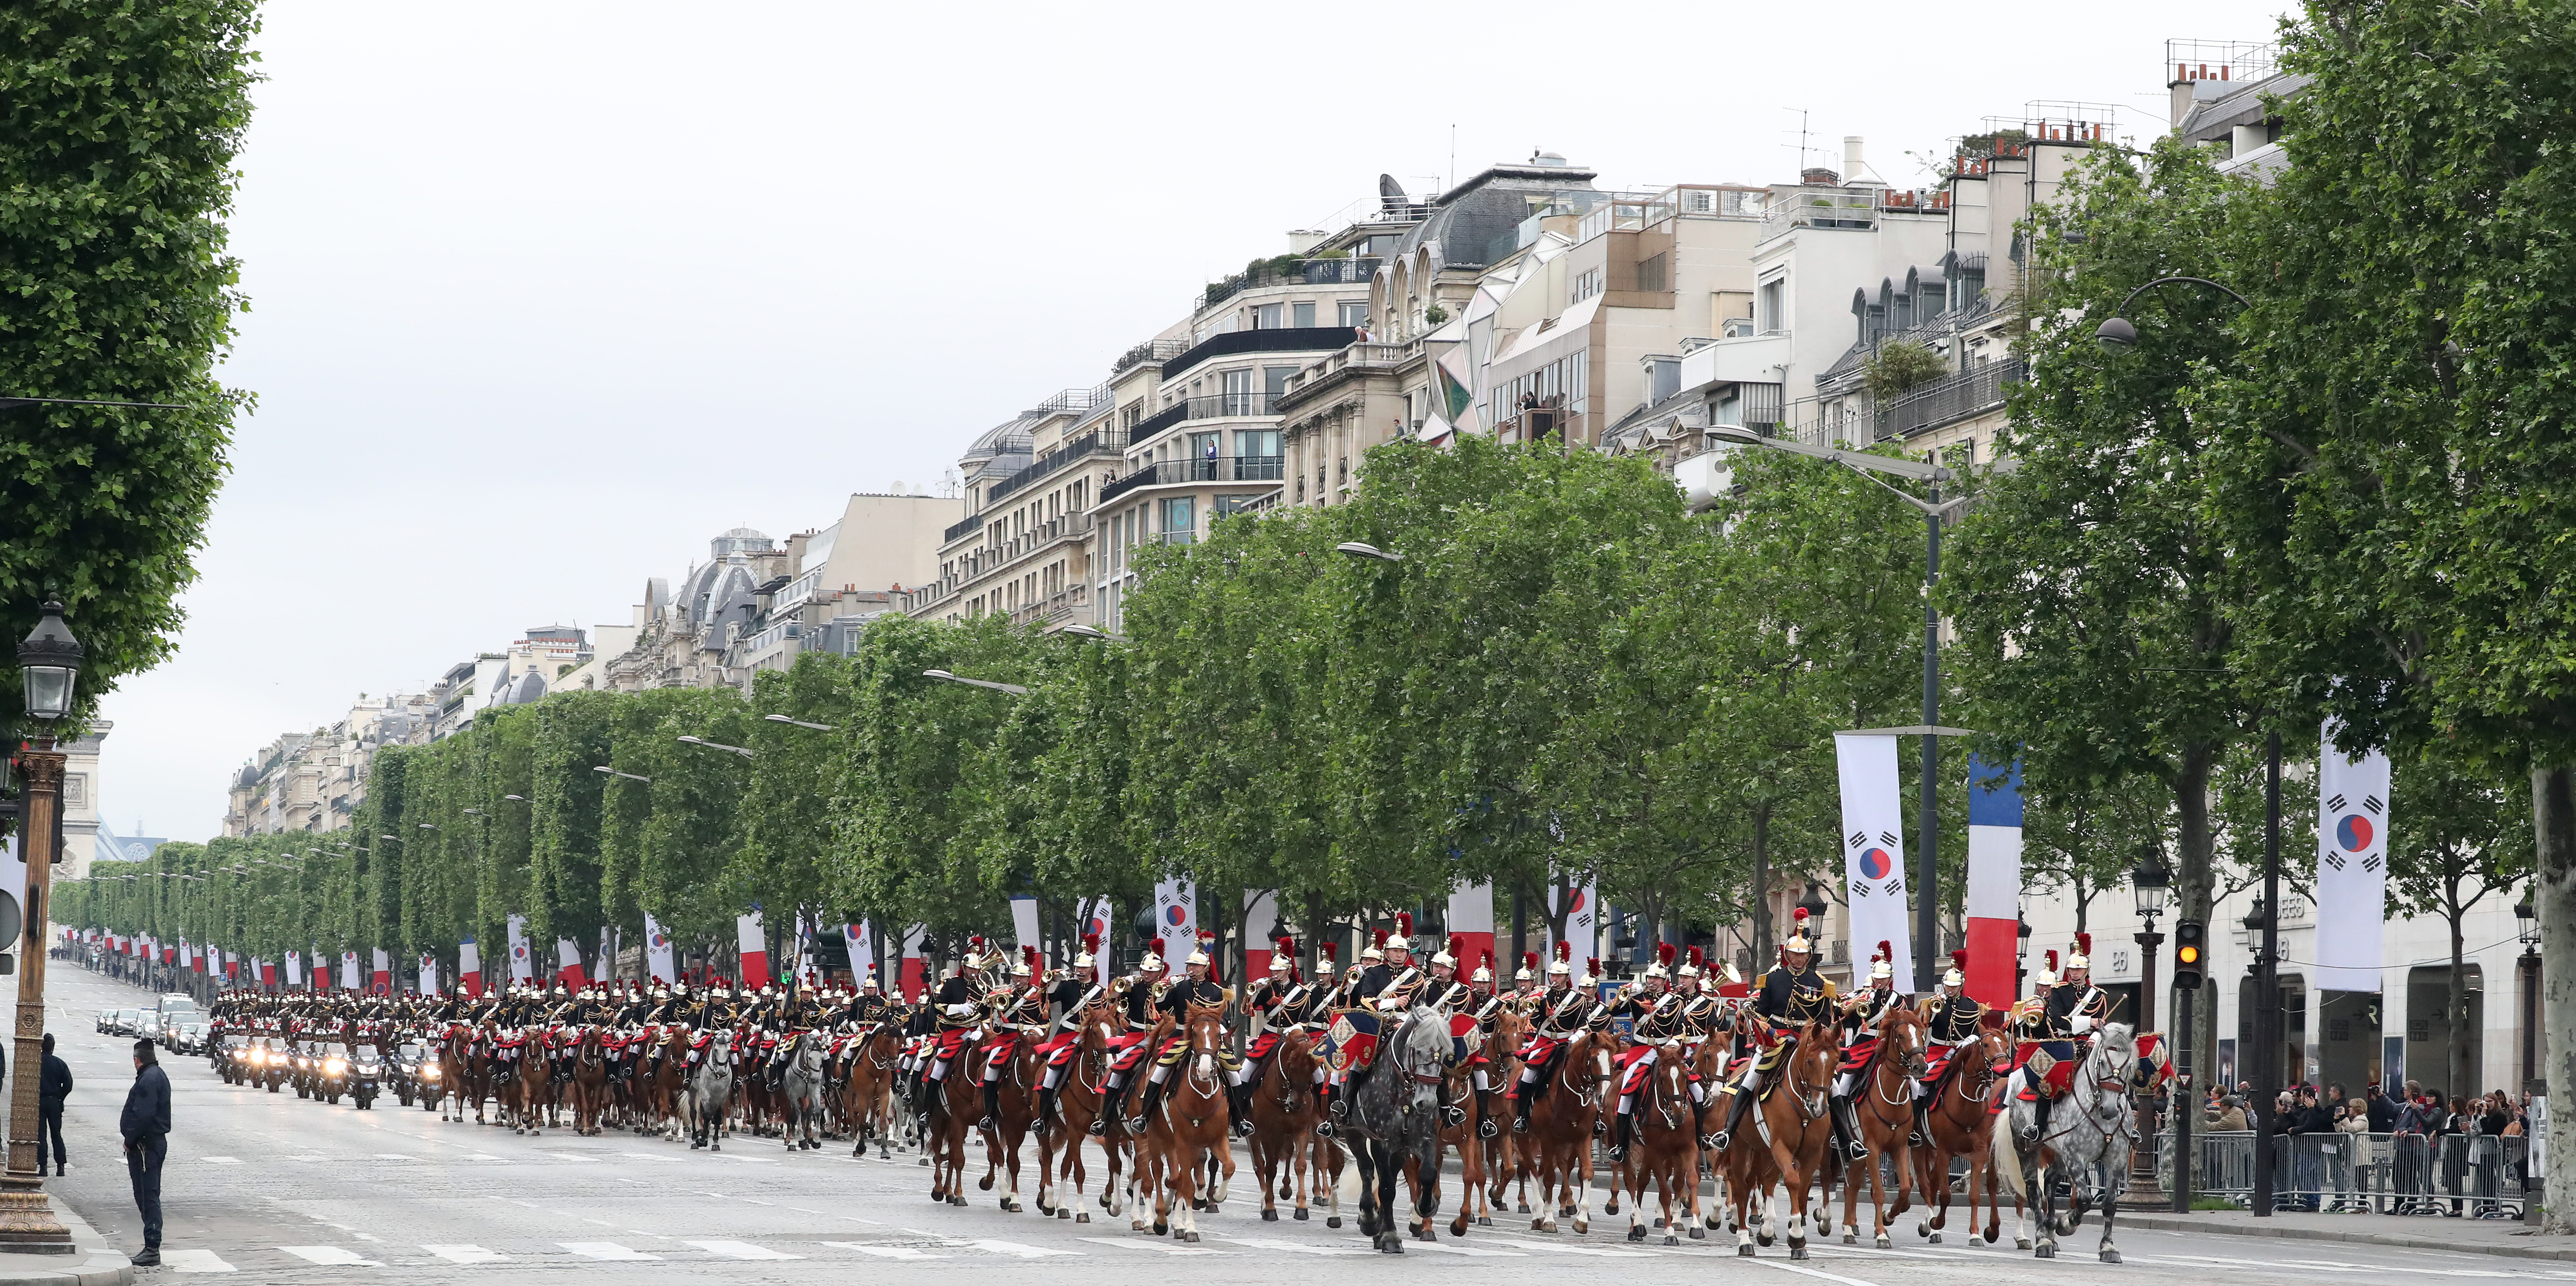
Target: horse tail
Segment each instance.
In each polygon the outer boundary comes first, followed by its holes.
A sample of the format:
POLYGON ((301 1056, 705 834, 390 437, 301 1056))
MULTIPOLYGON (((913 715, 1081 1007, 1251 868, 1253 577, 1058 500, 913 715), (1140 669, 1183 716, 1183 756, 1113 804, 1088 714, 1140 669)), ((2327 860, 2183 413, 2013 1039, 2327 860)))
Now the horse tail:
POLYGON ((1990 1152, 2007 1185, 2007 1190, 2017 1197, 2027 1189, 2012 1125, 2012 1113, 2007 1111, 1993 1115, 1991 1123, 1991 1141, 1990 1152))

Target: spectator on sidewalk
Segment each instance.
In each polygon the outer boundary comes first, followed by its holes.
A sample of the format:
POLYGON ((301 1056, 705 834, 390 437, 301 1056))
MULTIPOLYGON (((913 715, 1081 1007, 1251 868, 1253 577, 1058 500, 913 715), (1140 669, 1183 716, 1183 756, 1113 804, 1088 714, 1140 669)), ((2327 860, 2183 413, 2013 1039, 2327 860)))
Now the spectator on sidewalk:
POLYGON ((133 1055, 137 1073, 120 1122, 134 1195, 143 1226, 144 1247, 130 1261, 138 1267, 160 1264, 159 1245, 163 1229, 161 1202, 162 1167, 166 1156, 166 1140, 171 1128, 171 1093, 168 1078, 158 1065, 155 1047, 150 1040, 137 1040, 133 1055))
POLYGON ((64 1174, 67 1157, 62 1130, 63 1113, 68 1096, 74 1086, 74 1078, 66 1062, 55 1054, 55 1036, 50 1032, 43 1034, 40 1087, 40 1128, 37 1151, 40 1176, 43 1172, 43 1157, 46 1140, 50 1139, 57 1177, 64 1174))
POLYGON ((2370 1123, 2368 1106, 2362 1098, 2352 1098, 2338 1113, 2334 1128, 2338 1135, 2335 1169, 2337 1197, 2335 1205, 2336 1210, 2357 1213, 2366 1212, 2366 1203, 2356 1190, 2356 1178, 2371 1146, 2368 1135, 2374 1132, 2370 1123))
POLYGON ((2289 1136, 2293 1189, 2291 1209, 2312 1212, 2321 1209, 2325 1151, 2333 1137, 2333 1113, 2320 1105, 2314 1089, 2302 1085, 2297 1092, 2293 1107, 2285 1113, 2283 1132, 2289 1136))
POLYGON ((2384 1086, 2375 1083, 2371 1086, 2366 1105, 2366 1114, 2370 1133, 2386 1135, 2394 1132, 2400 1105, 2386 1094, 2384 1086))
POLYGON ((2464 1214, 2463 1201, 2468 1179, 2468 1140, 2472 1120, 2467 1101, 2455 1094, 2449 1100, 2444 1112, 2436 1146, 2439 1150, 2442 1192, 2448 1195, 2450 1205, 2445 1217, 2460 1217, 2464 1214))
POLYGON ((2209 1131, 2243 1131, 2248 1129, 2247 1117, 2239 1099, 2232 1094, 2219 1099, 2218 1105, 2204 1117, 2204 1124, 2209 1131))

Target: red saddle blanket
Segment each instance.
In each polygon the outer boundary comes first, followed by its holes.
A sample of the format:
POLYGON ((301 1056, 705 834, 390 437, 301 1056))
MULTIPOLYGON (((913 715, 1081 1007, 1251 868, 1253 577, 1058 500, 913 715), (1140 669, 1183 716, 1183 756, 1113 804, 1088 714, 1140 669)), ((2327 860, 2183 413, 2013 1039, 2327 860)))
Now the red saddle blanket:
POLYGON ((1847 1073, 1859 1071, 1867 1067, 1877 1052, 1879 1039, 1875 1034, 1858 1039, 1843 1047, 1838 1071, 1847 1073))
POLYGON ((1058 1033, 1036 1047, 1036 1053, 1042 1057, 1050 1068, 1062 1066, 1071 1061, 1078 1053, 1081 1043, 1082 1033, 1078 1030, 1058 1033))

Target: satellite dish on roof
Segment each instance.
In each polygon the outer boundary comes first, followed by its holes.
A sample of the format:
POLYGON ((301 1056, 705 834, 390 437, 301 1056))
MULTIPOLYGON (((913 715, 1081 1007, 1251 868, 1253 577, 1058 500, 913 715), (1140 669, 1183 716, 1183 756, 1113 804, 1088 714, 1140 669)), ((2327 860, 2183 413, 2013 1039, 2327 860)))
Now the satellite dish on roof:
POLYGON ((1402 212, 1410 206, 1409 197, 1405 190, 1392 175, 1382 173, 1379 182, 1382 208, 1389 212, 1402 212))

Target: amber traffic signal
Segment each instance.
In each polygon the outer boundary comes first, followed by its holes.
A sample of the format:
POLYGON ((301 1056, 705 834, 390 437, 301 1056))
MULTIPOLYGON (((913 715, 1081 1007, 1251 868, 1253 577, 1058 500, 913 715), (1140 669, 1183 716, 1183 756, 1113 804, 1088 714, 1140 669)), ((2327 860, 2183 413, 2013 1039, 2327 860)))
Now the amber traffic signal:
POLYGON ((2176 922, 2174 934, 2175 948, 2174 986, 2179 989, 2198 990, 2203 986, 2206 946, 2205 924, 2199 920, 2183 919, 2176 922))

